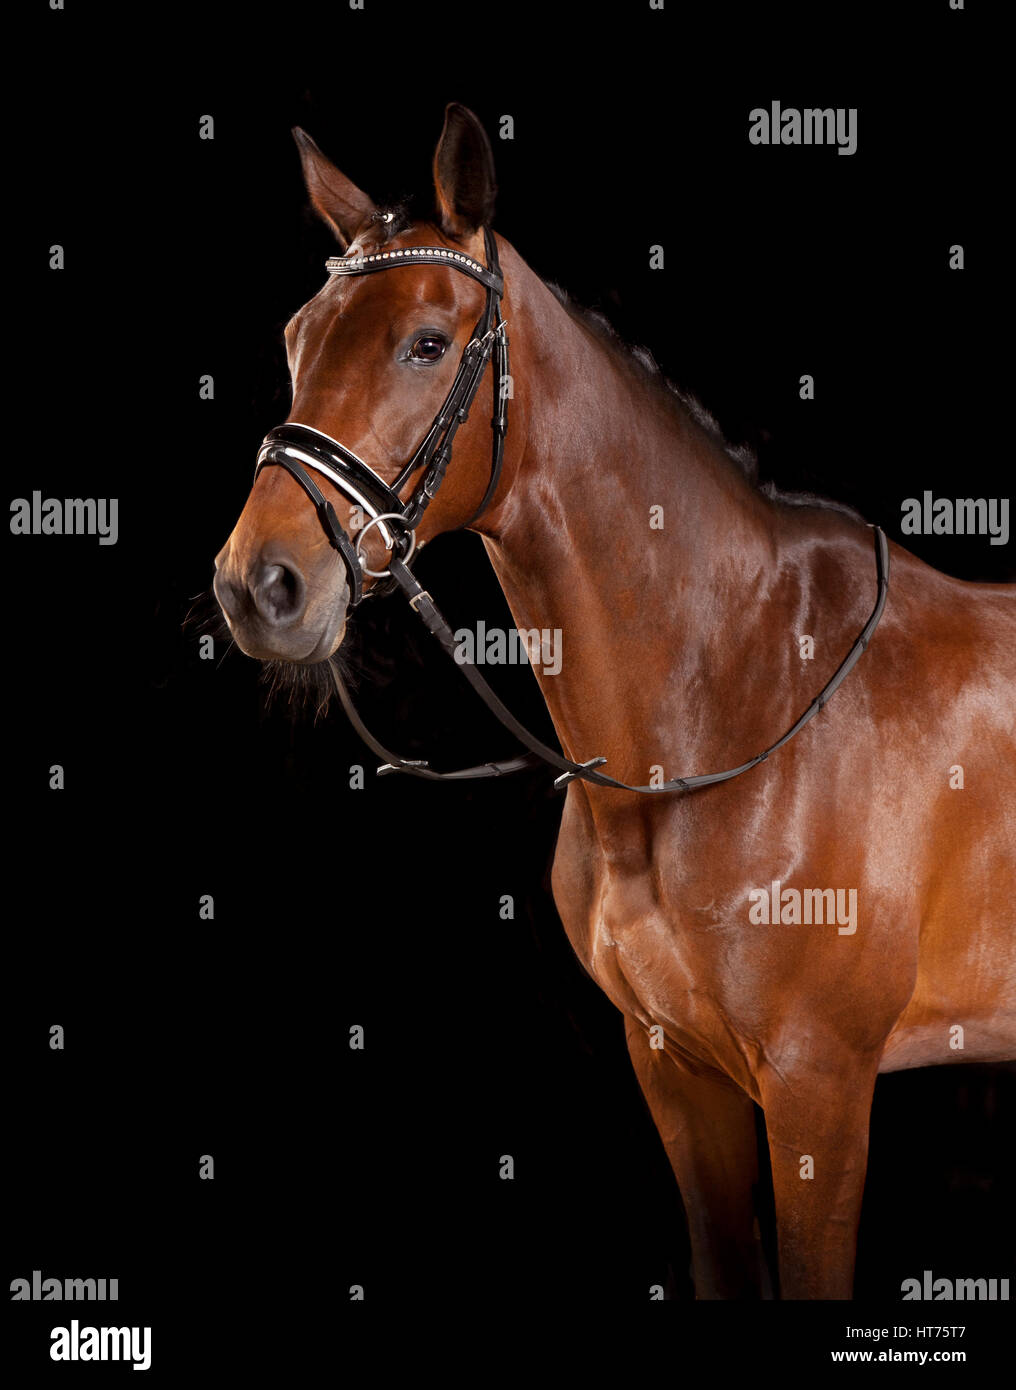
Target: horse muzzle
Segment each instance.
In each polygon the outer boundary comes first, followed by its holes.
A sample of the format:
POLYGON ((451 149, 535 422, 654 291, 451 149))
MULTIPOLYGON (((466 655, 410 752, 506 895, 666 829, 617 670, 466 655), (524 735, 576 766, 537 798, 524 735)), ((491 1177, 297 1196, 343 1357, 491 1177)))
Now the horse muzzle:
POLYGON ((310 581, 293 555, 278 544, 267 545, 246 569, 238 564, 229 543, 217 558, 213 590, 237 645, 251 658, 309 664, 323 661, 337 649, 344 635, 349 604, 349 587, 344 575, 340 578, 338 591, 323 595, 320 584, 310 581))

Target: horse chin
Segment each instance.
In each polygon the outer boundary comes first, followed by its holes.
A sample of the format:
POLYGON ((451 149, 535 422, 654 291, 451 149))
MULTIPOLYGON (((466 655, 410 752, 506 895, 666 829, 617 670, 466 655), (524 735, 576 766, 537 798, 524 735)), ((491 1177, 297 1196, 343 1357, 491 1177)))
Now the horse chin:
POLYGON ((310 666, 325 662, 338 651, 344 639, 347 627, 347 615, 344 607, 340 616, 336 614, 336 620, 329 621, 312 646, 304 654, 276 652, 271 653, 271 659, 278 661, 285 661, 295 665, 310 666))
POLYGON ((332 641, 324 639, 319 640, 311 650, 304 655, 292 655, 284 656, 278 653, 271 658, 276 661, 285 661, 292 665, 303 666, 314 666, 325 662, 338 651, 344 638, 346 625, 344 621, 337 635, 332 641))
POLYGON ((305 658, 305 664, 313 664, 326 660, 337 653, 344 639, 347 626, 346 618, 344 616, 337 631, 330 643, 319 643, 320 652, 305 658))

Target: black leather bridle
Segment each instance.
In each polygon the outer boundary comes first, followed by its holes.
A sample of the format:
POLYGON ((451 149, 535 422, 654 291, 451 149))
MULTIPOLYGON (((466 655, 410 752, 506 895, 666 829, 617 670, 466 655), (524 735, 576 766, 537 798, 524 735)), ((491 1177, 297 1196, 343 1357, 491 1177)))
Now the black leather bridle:
POLYGON ((362 574, 368 574, 360 549, 365 534, 376 525, 387 550, 407 564, 415 551, 415 530, 440 486, 450 460, 455 433, 467 418, 490 359, 495 365, 492 459, 488 486, 476 510, 461 526, 469 526, 487 509, 500 480, 507 423, 507 398, 504 384, 509 376, 508 340, 500 305, 504 287, 493 233, 484 228, 487 267, 461 252, 442 247, 411 247, 369 254, 329 258, 325 266, 332 276, 361 276, 408 265, 433 264, 448 266, 480 282, 487 289, 484 310, 463 353, 454 380, 428 432, 391 485, 351 450, 319 430, 292 421, 269 431, 259 451, 254 481, 267 465, 283 466, 310 496, 328 538, 346 564, 350 610, 366 597, 390 592, 397 584, 390 574, 365 592, 362 574), (306 470, 311 469, 325 476, 368 517, 355 542, 341 525, 333 507, 306 470), (407 501, 403 502, 398 493, 417 471, 421 476, 407 501))
POLYGON ((364 742, 385 761, 377 773, 401 772, 431 780, 468 780, 506 775, 541 762, 560 770, 558 788, 578 779, 600 786, 646 794, 693 790, 729 780, 757 766, 796 735, 819 712, 860 658, 881 618, 888 594, 889 554, 885 532, 873 526, 878 592, 871 615, 839 668, 795 723, 773 744, 741 765, 718 773, 674 778, 655 785, 628 785, 597 770, 606 760, 601 757, 577 764, 543 743, 516 720, 473 664, 463 659, 451 628, 409 567, 415 552, 415 529, 446 474, 456 431, 467 418, 489 360, 494 360, 491 470, 487 488, 477 508, 461 526, 469 526, 480 517, 495 496, 501 476, 507 423, 508 340, 501 305, 504 288, 494 235, 484 227, 486 267, 461 252, 441 247, 414 247, 328 259, 327 268, 332 275, 365 275, 405 265, 434 264, 450 266, 486 286, 485 308, 465 349, 447 396, 424 439, 390 485, 352 451, 323 432, 292 421, 266 434, 258 455, 255 480, 265 466, 283 466, 310 496, 328 539, 346 564, 350 610, 368 596, 400 588, 417 614, 497 718, 530 750, 528 754, 444 773, 431 769, 426 761, 402 758, 384 747, 363 724, 335 662, 329 661, 332 677, 347 716, 364 742), (306 470, 311 469, 326 477, 369 518, 354 542, 341 525, 333 507, 306 470), (375 525, 390 555, 387 571, 368 571, 360 550, 364 535, 375 525), (422 475, 405 503, 398 493, 419 469, 422 475), (363 573, 380 579, 370 590, 363 589, 363 573))

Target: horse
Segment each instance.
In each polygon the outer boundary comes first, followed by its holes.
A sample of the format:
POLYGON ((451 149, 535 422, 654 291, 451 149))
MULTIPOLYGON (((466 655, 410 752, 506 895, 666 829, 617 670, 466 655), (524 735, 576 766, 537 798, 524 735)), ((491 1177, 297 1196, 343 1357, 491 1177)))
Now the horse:
POLYGON ((407 579, 408 549, 465 525, 480 535, 519 630, 561 630, 565 656, 557 674, 533 667, 564 755, 566 789, 551 878, 554 901, 577 958, 623 1015, 630 1060, 672 1166, 687 1215, 698 1299, 757 1298, 765 1277, 752 1194, 759 1172, 754 1106, 763 1111, 776 1214, 780 1298, 850 1298, 875 1077, 902 1068, 1015 1059, 1016 830, 1006 810, 1016 791, 1016 585, 967 583, 942 574, 885 538, 889 586, 869 526, 847 507, 760 487, 706 415, 549 287, 491 226, 496 192, 492 148, 475 114, 449 104, 433 161, 436 211, 431 222, 377 206, 296 129, 308 197, 339 243, 336 271, 285 327, 293 406, 215 563, 214 591, 237 645, 252 658, 315 666, 339 651, 354 602, 399 578, 418 612, 431 596, 407 579), (505 348, 511 334, 511 374, 478 375, 475 358, 505 348), (800 716, 823 680, 837 694, 805 728, 800 716), (424 448, 442 422, 456 430, 454 452, 424 448), (773 745, 721 778, 666 776, 729 765, 773 745))

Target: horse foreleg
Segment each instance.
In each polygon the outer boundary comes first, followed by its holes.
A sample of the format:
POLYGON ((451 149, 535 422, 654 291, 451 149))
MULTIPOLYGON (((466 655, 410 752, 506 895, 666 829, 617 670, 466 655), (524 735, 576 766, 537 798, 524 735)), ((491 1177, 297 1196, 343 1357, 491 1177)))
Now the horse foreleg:
POLYGON ((870 1110, 878 1063, 877 1058, 846 1057, 827 1051, 821 1066, 786 1074, 769 1065, 759 1077, 761 1100, 765 1112, 772 1167, 778 1238, 781 1297, 785 1299, 850 1299, 852 1291, 857 1231, 866 1172, 870 1110))
POLYGON ((695 1069, 678 1057, 650 1047, 647 1031, 636 1020, 626 1018, 627 1041, 634 1069, 677 1179, 688 1220, 696 1296, 702 1300, 760 1296, 764 1261, 754 1219, 753 1187, 757 1179, 757 1147, 752 1100, 720 1073, 695 1069))

